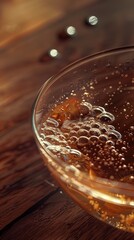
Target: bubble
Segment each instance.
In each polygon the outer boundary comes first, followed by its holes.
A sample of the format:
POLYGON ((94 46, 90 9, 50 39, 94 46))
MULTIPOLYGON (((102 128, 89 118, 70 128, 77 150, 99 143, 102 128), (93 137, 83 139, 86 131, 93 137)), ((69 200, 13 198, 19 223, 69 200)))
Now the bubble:
POLYGON ((58 136, 59 139, 61 140, 65 140, 67 138, 62 134, 60 133, 58 136))
POLYGON ((74 128, 76 125, 76 123, 74 121, 72 124, 71 122, 69 126, 74 129, 74 128))
POLYGON ((84 129, 88 131, 91 129, 91 125, 89 124, 85 124, 87 125, 83 124, 82 127, 84 129))
POLYGON ((118 155, 118 153, 115 149, 111 149, 112 156, 113 155, 118 155))
POLYGON ((103 107, 98 106, 94 106, 92 110, 94 115, 98 115, 106 111, 105 110, 103 107))
POLYGON ((77 132, 73 130, 70 131, 70 136, 77 136, 77 132))
POLYGON ((78 131, 80 128, 81 127, 75 124, 75 127, 74 125, 73 130, 78 131))
POLYGON ((110 140, 109 140, 105 143, 109 146, 114 146, 114 142, 110 140))
POLYGON ((133 131, 134 131, 134 126, 130 126, 130 130, 133 131))
POLYGON ((110 138, 114 140, 121 139, 122 136, 121 135, 118 131, 114 130, 113 130, 111 131, 110 131, 108 135, 109 135, 110 138))
POLYGON ((78 140, 77 144, 80 146, 84 146, 88 145, 88 139, 89 141, 88 137, 82 136, 78 138, 78 140))
POLYGON ((99 114, 98 118, 103 122, 113 122, 115 119, 114 115, 108 112, 103 112, 105 113, 99 114))
POLYGON ((40 136, 42 139, 45 139, 46 135, 43 133, 41 133, 40 136))
POLYGON ((51 145, 50 145, 46 147, 46 151, 47 150, 53 153, 54 154, 60 153, 63 154, 68 154, 69 153, 69 149, 66 148, 66 147, 51 145))
POLYGON ((77 159, 81 158, 81 152, 75 149, 70 149, 70 155, 71 159, 77 160, 77 159))
POLYGON ((71 136, 70 139, 72 142, 75 142, 79 139, 75 136, 71 136))
POLYGON ((83 104, 80 105, 80 113, 84 116, 89 114, 90 113, 91 113, 92 106, 89 106, 83 103, 83 104))
POLYGON ((79 177, 80 173, 79 169, 77 169, 77 167, 73 165, 68 165, 70 166, 66 166, 65 169, 67 172, 69 171, 73 173, 76 177, 79 177))
POLYGON ((81 129, 78 131, 78 135, 81 136, 88 136, 88 131, 84 129, 81 129))
POLYGON ((127 149, 126 147, 122 147, 121 149, 124 153, 125 151, 126 153, 127 149))
POLYGON ((89 139, 89 143, 92 142, 97 142, 98 141, 98 137, 96 136, 91 136, 89 139))
POLYGON ((44 140, 47 141, 52 144, 56 144, 56 145, 60 144, 60 140, 56 137, 52 135, 47 135, 49 136, 45 136, 44 140))
POLYGON ((43 143, 46 147, 50 145, 50 142, 47 141, 43 141, 43 143))
POLYGON ((65 138, 68 138, 69 136, 69 134, 68 133, 64 133, 65 138))
POLYGON ((103 126, 103 127, 100 128, 101 132, 103 133, 107 133, 107 128, 103 126))
POLYGON ((61 128, 63 132, 67 132, 68 134, 71 130, 71 127, 67 126, 62 126, 62 128, 61 128))
POLYGON ((80 128, 83 124, 84 123, 79 121, 78 124, 78 125, 80 128))
POLYGON ((100 128, 100 124, 96 122, 92 122, 94 123, 91 123, 91 128, 100 128))
POLYGON ((108 127, 110 130, 114 130, 116 128, 112 125, 108 125, 108 127))
POLYGON ((99 140, 102 142, 106 142, 108 140, 108 136, 104 134, 102 134, 99 136, 99 140))
POLYGON ((57 127, 59 126, 59 124, 56 120, 52 118, 48 118, 46 121, 46 122, 48 126, 57 127))
POLYGON ((65 120, 62 125, 62 129, 65 129, 70 130, 71 129, 70 124, 71 126, 71 121, 69 120, 65 120))
POLYGON ((91 128, 89 132, 89 135, 99 136, 101 133, 99 129, 95 128, 91 128))
POLYGON ((87 102, 84 102, 80 105, 85 106, 87 106, 89 110, 92 110, 92 104, 91 104, 87 102))

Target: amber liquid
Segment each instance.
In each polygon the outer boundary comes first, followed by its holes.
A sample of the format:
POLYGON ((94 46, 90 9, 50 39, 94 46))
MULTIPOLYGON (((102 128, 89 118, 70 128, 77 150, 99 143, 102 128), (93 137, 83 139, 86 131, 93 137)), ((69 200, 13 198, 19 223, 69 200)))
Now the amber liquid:
MULTIPOLYGON (((69 165, 74 166, 80 171, 84 172, 94 179, 97 177, 110 180, 111 181, 117 181, 121 183, 127 183, 134 187, 134 80, 133 75, 126 75, 121 76, 115 85, 110 84, 99 92, 94 99, 92 97, 85 86, 82 97, 73 91, 70 95, 60 101, 57 101, 49 112, 43 116, 40 132, 40 138, 43 145, 48 151, 69 165)), ((63 187, 81 206, 101 219, 119 228, 134 232, 134 210, 133 206, 128 207, 107 201, 105 202, 94 197, 82 193, 63 182, 55 174, 55 176, 63 187)), ((125 192, 123 196, 123 201, 125 201, 125 192)), ((104 192, 100 188, 100 192, 104 192)))

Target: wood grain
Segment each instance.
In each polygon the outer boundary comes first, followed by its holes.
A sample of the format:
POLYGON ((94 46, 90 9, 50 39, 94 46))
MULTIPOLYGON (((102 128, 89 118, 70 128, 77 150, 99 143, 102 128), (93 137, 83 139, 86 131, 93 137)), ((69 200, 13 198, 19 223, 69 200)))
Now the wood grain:
POLYGON ((44 166, 42 161, 40 161, 40 157, 34 142, 31 131, 31 128, 29 124, 25 123, 17 127, 7 135, 2 138, 1 145, 0 153, 1 159, 0 163, 1 173, 0 177, 2 197, 0 201, 1 210, 0 227, 1 228, 13 220, 34 204, 39 200, 47 195, 56 188, 47 169, 44 166), (6 146, 6 150, 5 152, 4 146, 6 146), (29 137, 28 139, 27 134, 29 137))
MULTIPOLYGON (((31 126, 31 115, 33 103, 39 89, 44 82, 59 69, 63 67, 67 64, 83 56, 107 49, 127 45, 134 45, 134 19, 133 14, 134 4, 133 0, 119 0, 115 2, 108 0, 88 4, 86 7, 73 11, 70 6, 65 6, 64 15, 67 9, 68 14, 64 17, 47 25, 42 25, 35 30, 24 35, 20 39, 15 36, 13 41, 9 41, 7 45, 3 45, 0 49, 0 150, 0 179, 1 183, 0 187, 1 191, 0 206, 0 228, 3 228, 2 239, 45 239, 52 240, 63 239, 79 239, 83 240, 106 239, 110 240, 123 239, 132 240, 132 235, 114 229, 89 216, 75 205, 65 196, 60 194, 47 169, 44 167, 34 141, 31 126), (62 41, 57 37, 59 32, 67 25, 74 25, 77 29, 77 36, 73 39, 62 41), (45 55, 49 48, 57 48, 61 54, 61 58, 44 62, 40 62, 40 56, 45 55), (83 23, 87 15, 96 15, 100 21, 96 27, 88 27, 83 23)), ((74 2, 75 7, 81 5, 80 1, 74 2)), ((59 6, 61 2, 57 0, 59 6)))

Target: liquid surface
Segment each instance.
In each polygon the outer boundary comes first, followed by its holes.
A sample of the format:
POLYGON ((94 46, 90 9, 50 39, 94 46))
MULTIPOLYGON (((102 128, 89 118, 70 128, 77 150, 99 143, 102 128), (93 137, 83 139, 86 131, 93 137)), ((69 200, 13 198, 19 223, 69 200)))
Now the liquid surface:
POLYGON ((120 105, 110 113, 107 109, 107 104, 103 105, 95 105, 88 101, 76 97, 71 96, 61 103, 57 103, 53 109, 44 117, 40 132, 40 136, 43 146, 57 157, 69 164, 73 165, 80 170, 84 171, 90 175, 134 184, 134 112, 133 101, 126 102, 126 106, 122 109, 123 106, 120 105))

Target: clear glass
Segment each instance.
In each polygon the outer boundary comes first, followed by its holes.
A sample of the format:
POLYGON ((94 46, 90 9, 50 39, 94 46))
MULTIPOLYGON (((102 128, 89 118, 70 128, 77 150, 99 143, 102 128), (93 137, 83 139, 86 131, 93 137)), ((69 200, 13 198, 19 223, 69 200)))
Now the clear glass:
MULTIPOLYGON (((88 212, 99 219, 113 226, 127 231, 134 232, 134 168, 131 172, 131 176, 126 176, 127 182, 123 180, 119 180, 113 176, 107 177, 95 174, 91 171, 84 171, 68 161, 64 161, 48 148, 42 141, 41 134, 42 119, 50 113, 55 106, 65 101, 71 97, 77 98, 89 103, 93 106, 98 106, 115 118, 112 124, 116 123, 116 130, 125 131, 131 126, 131 130, 128 135, 132 139, 129 149, 131 164, 132 169, 134 165, 133 145, 134 115, 134 47, 126 47, 126 48, 111 50, 93 55, 80 60, 70 65, 51 78, 44 84, 39 93, 35 102, 33 113, 33 128, 37 144, 43 159, 56 180, 72 199, 88 212), (131 106, 131 110, 128 115, 128 110, 131 106)), ((109 165, 105 165, 106 174, 109 170, 109 165)), ((115 167, 113 174, 117 171, 116 168, 117 164, 115 161, 115 167)), ((123 166, 125 170, 125 164, 123 166)))

